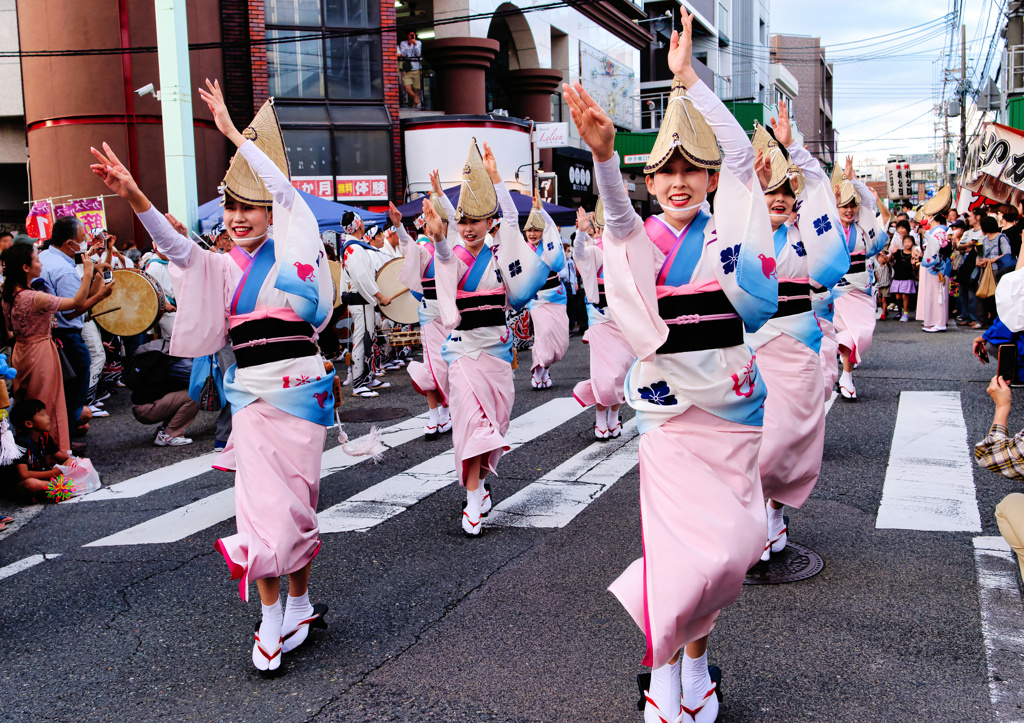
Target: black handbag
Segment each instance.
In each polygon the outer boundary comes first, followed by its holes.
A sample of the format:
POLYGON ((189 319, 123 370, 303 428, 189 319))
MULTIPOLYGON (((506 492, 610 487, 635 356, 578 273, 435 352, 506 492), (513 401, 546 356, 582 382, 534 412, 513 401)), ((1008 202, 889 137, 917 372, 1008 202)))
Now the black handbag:
POLYGON ((212 357, 210 357, 211 367, 211 371, 204 383, 199 394, 198 405, 199 410, 211 412, 220 411, 221 407, 221 402, 213 369, 217 369, 217 361, 212 357))
POLYGON ((66 382, 75 380, 77 379, 77 375, 65 353, 62 343, 57 339, 57 349, 61 367, 63 380, 66 382))

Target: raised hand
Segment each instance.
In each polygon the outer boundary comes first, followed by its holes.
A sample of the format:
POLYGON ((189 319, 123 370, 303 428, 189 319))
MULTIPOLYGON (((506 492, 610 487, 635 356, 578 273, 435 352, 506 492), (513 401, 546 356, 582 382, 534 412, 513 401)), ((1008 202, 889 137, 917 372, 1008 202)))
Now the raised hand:
POLYGON ((495 185, 504 181, 498 171, 495 157, 489 145, 485 142, 483 145, 483 160, 484 166, 492 183, 495 185))
POLYGON ((241 146, 246 140, 237 129, 231 119, 218 81, 212 81, 205 79, 206 89, 200 88, 198 90, 201 97, 206 103, 214 117, 217 128, 237 146, 241 146))
POLYGON ((685 9, 680 8, 680 19, 682 27, 681 32, 673 30, 668 56, 668 64, 674 75, 680 79, 687 89, 700 80, 692 67, 691 61, 692 49, 692 35, 693 15, 687 13, 685 9))
POLYGON ((402 215, 393 202, 389 202, 389 217, 391 221, 393 226, 398 227, 402 224, 402 215))
POLYGON ((140 213, 148 210, 150 204, 125 166, 121 163, 108 144, 103 142, 103 153, 90 146, 90 150, 99 163, 89 165, 91 170, 99 177, 110 190, 130 203, 135 211, 140 213))
POLYGON ((754 167, 760 183, 762 191, 766 191, 771 180, 772 174, 771 164, 763 149, 757 148, 754 167))
POLYGON ((83 272, 83 277, 88 277, 92 275, 94 271, 94 263, 92 260, 91 255, 87 254, 83 254, 82 258, 83 272))
POLYGON ((542 209, 542 206, 540 198, 538 189, 535 188, 533 192, 533 208, 538 210, 542 209))
POLYGON ((443 191, 439 178, 439 171, 435 169, 430 174, 430 180, 431 184, 432 192, 436 194, 441 195, 443 191))
POLYGON ((190 236, 184 224, 179 221, 170 213, 166 213, 165 217, 177 233, 187 238, 190 236))
POLYGON ((443 224, 432 203, 429 198, 424 198, 422 202, 423 206, 424 224, 423 230, 436 242, 440 242, 443 238, 443 224))
POLYGON ((851 156, 847 156, 845 163, 845 178, 851 181, 856 180, 856 175, 854 169, 853 160, 851 156))
POLYGON ((793 142, 792 128, 788 112, 788 106, 785 100, 780 100, 778 111, 778 119, 773 118, 769 119, 776 138, 782 146, 788 148, 793 142))
POLYGON ((576 224, 577 231, 589 232, 590 228, 590 218, 586 211, 580 206, 577 211, 576 224))
POLYGON ((581 138, 591 150, 595 161, 600 162, 607 161, 613 156, 615 131, 614 124, 605 112, 578 82, 570 86, 563 83, 563 97, 569 106, 572 118, 581 138))

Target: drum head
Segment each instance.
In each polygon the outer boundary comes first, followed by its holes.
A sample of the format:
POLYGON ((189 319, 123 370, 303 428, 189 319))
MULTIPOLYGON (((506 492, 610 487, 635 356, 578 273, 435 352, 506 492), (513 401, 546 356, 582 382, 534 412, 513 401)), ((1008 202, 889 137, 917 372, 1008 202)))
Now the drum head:
POLYGON ((387 318, 401 325, 409 325, 418 323, 419 319, 418 311, 420 303, 397 279, 405 259, 399 258, 387 262, 376 275, 376 282, 380 291, 384 296, 395 297, 389 305, 380 307, 380 313, 387 318))
POLYGON ((341 276, 342 266, 340 262, 328 260, 328 265, 330 270, 333 286, 334 293, 333 302, 333 307, 336 308, 341 305, 341 276))
POLYGON ((115 281, 112 294, 91 309, 92 319, 107 332, 118 336, 133 336, 149 330, 162 315, 164 306, 164 297, 157 282, 147 274, 136 269, 119 269, 112 271, 115 281))

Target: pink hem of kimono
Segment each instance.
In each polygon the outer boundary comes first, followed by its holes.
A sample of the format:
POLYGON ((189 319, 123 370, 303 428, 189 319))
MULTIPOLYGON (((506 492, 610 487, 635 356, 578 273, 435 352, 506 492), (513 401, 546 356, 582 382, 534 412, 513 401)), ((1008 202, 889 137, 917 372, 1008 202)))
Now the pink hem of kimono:
POLYGON ((818 322, 823 334, 819 356, 821 364, 824 390, 826 400, 831 395, 839 375, 838 368, 838 361, 839 347, 836 337, 834 325, 829 321, 819 318, 818 322))
POLYGON ((589 345, 591 377, 578 383, 574 389, 574 396, 584 407, 598 404, 607 407, 625 403, 624 382, 627 374, 635 359, 635 355, 627 340, 613 320, 589 327, 582 340, 589 345))
POLYGON ((491 473, 496 472, 499 459, 510 447, 503 436, 508 430, 515 393, 511 366, 505 361, 481 352, 477 360, 464 355, 449 365, 449 389, 451 397, 453 447, 459 485, 465 486, 467 462, 475 457, 486 455, 484 466, 491 473))
POLYGON ((867 294, 858 290, 852 290, 834 299, 834 324, 838 345, 849 350, 853 362, 859 364, 871 347, 876 320, 875 314, 876 306, 873 298, 867 294))
POLYGON ((764 497, 797 508, 801 507, 814 489, 820 473, 824 443, 825 415, 819 355, 807 346, 783 333, 757 350, 757 367, 769 390, 764 408, 763 439, 758 461, 764 497))
POLYGON ((532 349, 532 362, 531 371, 539 367, 549 368, 562 359, 567 351, 569 343, 569 330, 566 306, 561 304, 543 303, 530 308, 530 317, 533 324, 534 334, 534 341, 532 349))
POLYGON ((720 611, 738 598, 747 570, 758 561, 763 550, 767 523, 757 464, 763 428, 729 422, 693 406, 686 411, 640 436, 640 495, 643 557, 633 562, 609 587, 646 635, 647 649, 642 665, 660 668, 686 644, 710 634, 720 611))
POLYGON ((436 391, 441 396, 443 405, 448 406, 448 364, 444 361, 441 351, 443 345, 448 335, 439 318, 420 328, 423 353, 423 361, 413 361, 408 364, 407 370, 414 388, 419 394, 426 396, 426 391, 436 391))

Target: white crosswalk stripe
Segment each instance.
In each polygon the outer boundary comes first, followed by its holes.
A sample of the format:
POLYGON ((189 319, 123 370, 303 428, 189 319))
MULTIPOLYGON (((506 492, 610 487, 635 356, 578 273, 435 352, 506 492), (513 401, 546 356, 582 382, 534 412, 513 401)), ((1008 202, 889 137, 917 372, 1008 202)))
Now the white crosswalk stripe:
POLYGON ((49 560, 52 560, 60 556, 60 554, 48 554, 46 555, 38 554, 19 560, 0 569, 0 580, 4 579, 49 560))
POLYGON ((902 392, 900 399, 887 471, 876 522, 876 528, 978 532, 982 530, 973 474, 973 466, 959 392, 902 392))
MULTIPOLYGON (((211 466, 219 453, 210 453, 160 468, 85 495, 68 500, 61 504, 71 504, 83 502, 106 501, 139 497, 190 479, 212 470, 211 466)), ((392 448, 416 439, 422 435, 423 426, 428 417, 427 413, 418 416, 404 419, 381 430, 381 439, 386 447, 392 448)), ((324 452, 321 467, 322 478, 365 460, 351 457, 338 446, 324 452)), ((366 440, 365 436, 353 441, 357 443, 366 440)))
POLYGON ((623 424, 622 435, 614 440, 596 442, 494 507, 487 519, 487 526, 554 528, 566 526, 587 506, 638 465, 639 438, 634 418, 623 424))
POLYGON ((1021 707, 1024 703, 1024 635, 1021 631, 1020 619, 1024 610, 1017 581, 1017 557, 1002 537, 975 537, 973 541, 978 585, 982 632, 987 662, 989 695, 998 721, 1019 721, 1021 707))
MULTIPOLYGON (((321 532, 331 533, 365 531, 402 512, 409 507, 441 489, 455 483, 455 462, 453 453, 449 451, 432 458, 376 485, 318 514, 321 532)), ((513 450, 566 422, 583 411, 572 397, 553 400, 512 420, 505 438, 513 450)))

